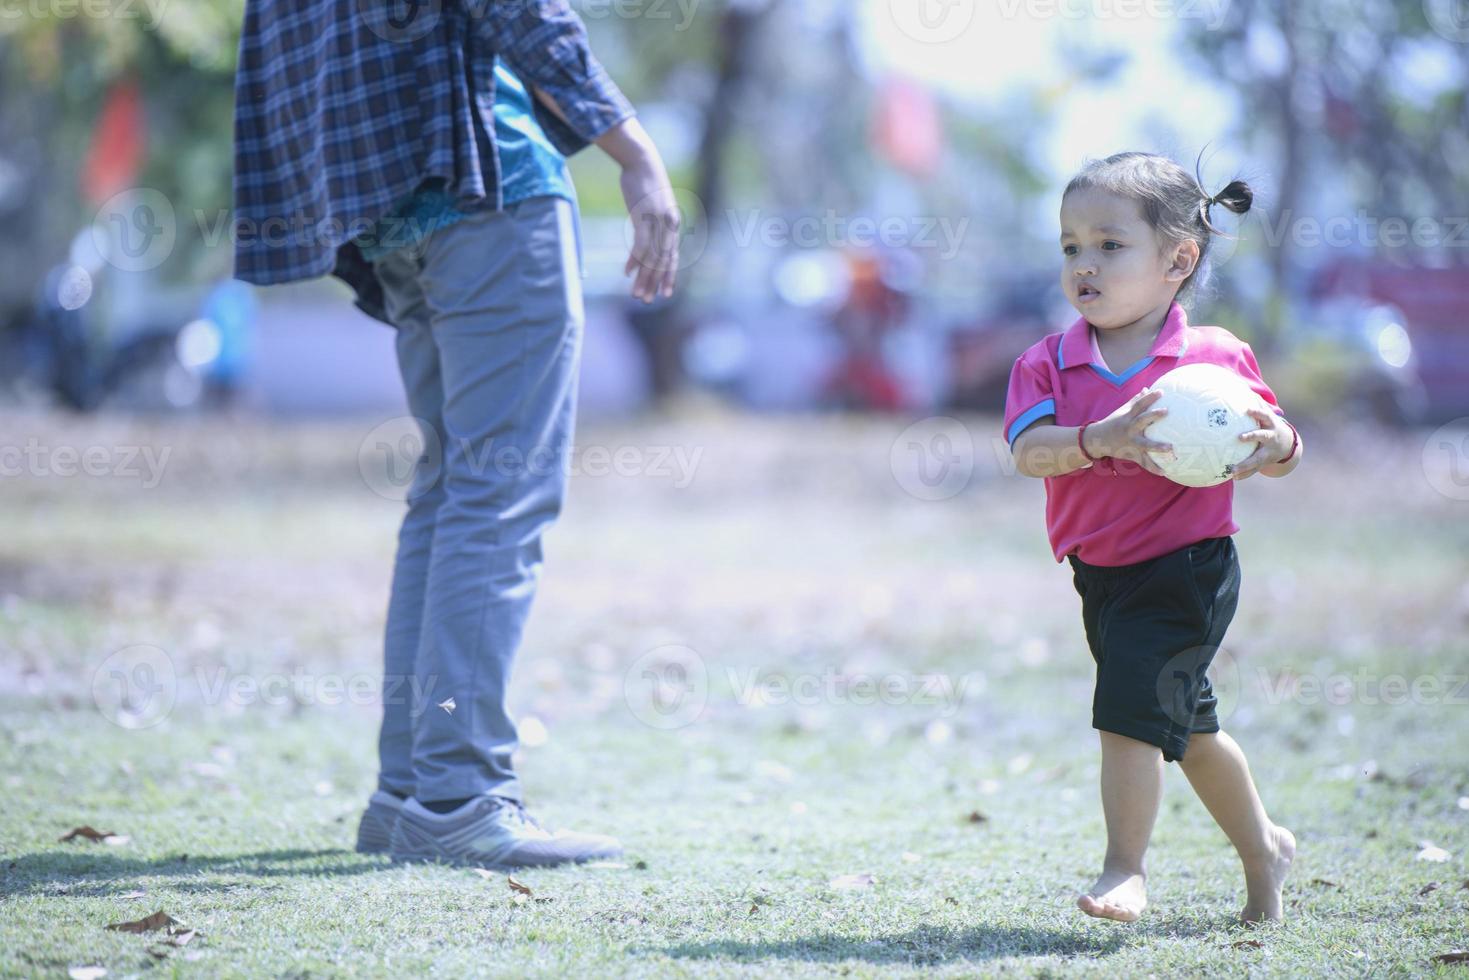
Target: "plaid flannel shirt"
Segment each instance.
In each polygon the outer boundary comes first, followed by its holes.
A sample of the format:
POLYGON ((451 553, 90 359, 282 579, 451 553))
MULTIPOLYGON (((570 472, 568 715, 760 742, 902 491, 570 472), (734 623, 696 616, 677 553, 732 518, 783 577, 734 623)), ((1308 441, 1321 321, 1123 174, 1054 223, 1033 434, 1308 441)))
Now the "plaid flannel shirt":
POLYGON ((566 114, 569 126, 534 99, 537 120, 560 152, 570 157, 634 111, 590 50, 584 26, 565 0, 247 0, 236 80, 235 141, 235 276, 262 285, 336 274, 356 290, 360 309, 384 321, 382 293, 373 269, 352 241, 425 181, 440 178, 462 208, 502 207, 499 166, 494 146, 495 56, 499 56, 530 86, 546 91, 566 114))

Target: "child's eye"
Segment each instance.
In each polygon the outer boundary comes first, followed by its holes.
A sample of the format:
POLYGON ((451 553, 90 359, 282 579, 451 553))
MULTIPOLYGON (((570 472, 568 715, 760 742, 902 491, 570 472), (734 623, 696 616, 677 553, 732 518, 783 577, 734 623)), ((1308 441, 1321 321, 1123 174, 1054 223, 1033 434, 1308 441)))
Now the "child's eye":
POLYGON ((1103 243, 1103 250, 1116 250, 1124 246, 1119 242, 1109 240, 1103 243))
POLYGON ((1063 255, 1070 256, 1077 254, 1078 248, 1076 245, 1063 245, 1063 255))

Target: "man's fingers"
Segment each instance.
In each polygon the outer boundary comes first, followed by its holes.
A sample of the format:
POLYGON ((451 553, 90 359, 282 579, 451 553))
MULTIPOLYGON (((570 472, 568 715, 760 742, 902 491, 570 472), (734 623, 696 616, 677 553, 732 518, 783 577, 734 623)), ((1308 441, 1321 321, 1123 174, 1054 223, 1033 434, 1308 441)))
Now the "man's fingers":
POLYGON ((637 273, 633 287, 633 296, 645 302, 651 302, 661 296, 671 296, 677 272, 680 217, 676 209, 665 213, 647 215, 637 223, 636 240, 625 271, 625 275, 636 269, 637 273))

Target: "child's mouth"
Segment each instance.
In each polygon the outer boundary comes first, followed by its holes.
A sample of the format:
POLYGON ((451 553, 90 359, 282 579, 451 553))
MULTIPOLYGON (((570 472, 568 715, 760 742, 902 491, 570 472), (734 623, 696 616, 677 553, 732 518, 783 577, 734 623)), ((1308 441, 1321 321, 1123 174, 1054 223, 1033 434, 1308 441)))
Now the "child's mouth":
POLYGON ((1087 303, 1098 299, 1101 295, 1099 291, 1090 285, 1081 285, 1078 290, 1078 302, 1087 303))

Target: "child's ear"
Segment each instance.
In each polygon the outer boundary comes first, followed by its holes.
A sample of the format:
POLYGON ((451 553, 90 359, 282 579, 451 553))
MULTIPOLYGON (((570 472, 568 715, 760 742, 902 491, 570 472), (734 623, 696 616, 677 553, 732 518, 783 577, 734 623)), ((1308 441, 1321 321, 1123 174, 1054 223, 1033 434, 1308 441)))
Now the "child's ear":
POLYGON ((1173 248, 1170 266, 1165 275, 1165 281, 1174 282, 1182 282, 1192 275, 1198 264, 1200 256, 1200 249, 1198 243, 1191 238, 1180 243, 1173 248))

